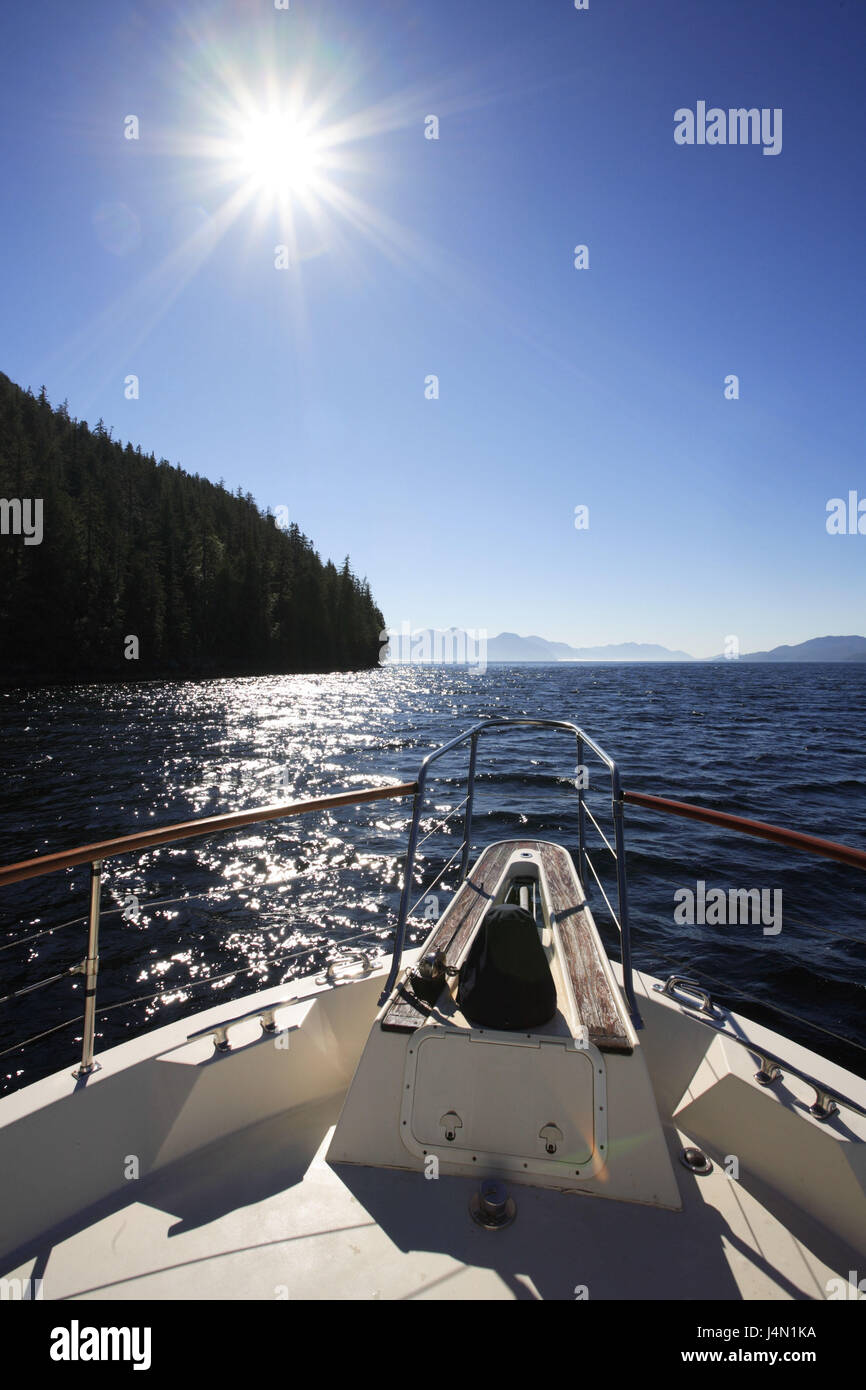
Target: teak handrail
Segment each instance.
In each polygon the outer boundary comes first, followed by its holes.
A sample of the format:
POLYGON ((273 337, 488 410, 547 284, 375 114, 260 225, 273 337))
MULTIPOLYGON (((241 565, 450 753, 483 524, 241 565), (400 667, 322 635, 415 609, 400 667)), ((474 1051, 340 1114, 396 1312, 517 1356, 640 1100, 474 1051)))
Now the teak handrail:
POLYGON ((625 802, 646 808, 716 825, 834 860, 866 871, 866 851, 801 832, 667 798, 633 792, 625 790, 622 797, 625 802))
POLYGON ((263 807, 199 818, 152 829, 22 861, 0 868, 0 887, 85 863, 91 863, 125 853, 266 821, 321 810, 391 798, 413 795, 418 787, 416 782, 389 785, 291 803, 263 807))
POLYGON ((104 859, 122 854, 243 826, 310 812, 416 794, 418 783, 412 782, 363 789, 303 801, 261 807, 181 822, 26 860, 0 868, 0 887, 85 863, 90 864, 90 878, 87 955, 75 972, 85 976, 83 1034, 81 1063, 73 1074, 82 1082, 100 1066, 94 1059, 97 983, 99 955, 100 902, 104 859))

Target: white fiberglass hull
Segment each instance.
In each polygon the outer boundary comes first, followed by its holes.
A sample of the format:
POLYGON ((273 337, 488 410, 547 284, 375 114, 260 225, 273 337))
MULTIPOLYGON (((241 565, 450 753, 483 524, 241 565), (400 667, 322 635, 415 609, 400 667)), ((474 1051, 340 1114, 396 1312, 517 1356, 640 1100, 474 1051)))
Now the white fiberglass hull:
MULTIPOLYGON (((680 1211, 508 1181, 518 1214, 506 1230, 486 1231, 472 1221, 468 1208, 480 1179, 444 1172, 434 1181, 422 1169, 328 1161, 328 1150, 349 1087, 375 1020, 387 963, 366 977, 334 986, 311 977, 211 1009, 100 1054, 101 1069, 81 1084, 67 1069, 0 1101, 0 1170, 5 1198, 0 1223, 0 1274, 7 1284, 48 1299, 363 1299, 436 1298, 819 1299, 857 1296, 848 1279, 866 1253, 866 1119, 847 1109, 823 1124, 809 1114, 815 1091, 791 1076, 765 1089, 755 1081, 756 1062, 746 1049, 722 1038, 686 1002, 661 994, 651 976, 634 976, 643 1022, 640 1040, 681 1201, 680 1211), (264 1033, 255 1016, 230 1030, 231 1051, 215 1051, 212 1037, 190 1035, 277 1004, 277 1035, 264 1033), (699 1145, 714 1162, 711 1173, 697 1177, 679 1161, 687 1145, 699 1145)), ((719 1011, 717 1022, 866 1107, 866 1082, 742 1017, 719 1011)))

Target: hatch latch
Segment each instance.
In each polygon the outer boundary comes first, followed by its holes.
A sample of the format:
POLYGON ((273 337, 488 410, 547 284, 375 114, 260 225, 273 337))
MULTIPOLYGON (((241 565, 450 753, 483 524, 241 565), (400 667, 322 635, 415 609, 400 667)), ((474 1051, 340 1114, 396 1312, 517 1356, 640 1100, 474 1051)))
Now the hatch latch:
POLYGON ((454 1111, 449 1111, 440 1118, 439 1125, 444 1131, 446 1140, 450 1142, 454 1141, 456 1136, 457 1130, 463 1128, 463 1122, 459 1115, 454 1111))
POLYGON ((554 1154, 557 1150, 558 1145, 562 1143, 563 1139, 563 1134, 557 1125, 551 1122, 545 1125, 539 1132, 539 1136, 544 1142, 547 1154, 554 1154))

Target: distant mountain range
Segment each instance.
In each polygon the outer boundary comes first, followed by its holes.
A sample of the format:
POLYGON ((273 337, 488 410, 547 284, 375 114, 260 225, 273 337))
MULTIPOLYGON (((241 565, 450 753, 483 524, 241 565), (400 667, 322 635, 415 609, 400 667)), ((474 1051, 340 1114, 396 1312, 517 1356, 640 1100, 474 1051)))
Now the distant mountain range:
MULTIPOLYGON (((500 632, 499 637, 490 637, 487 646, 487 662, 691 662, 696 659, 685 652, 671 652, 667 646, 658 646, 653 642, 621 642, 607 646, 567 646, 565 642, 549 642, 543 637, 520 637, 514 632, 500 632)), ((743 662, 866 662, 866 637, 813 637, 794 646, 775 646, 768 652, 745 652, 737 659, 743 662)), ((724 662, 725 656, 713 656, 714 662, 724 662)))
MULTIPOLYGON (((578 648, 534 636, 522 637, 513 633, 502 633, 487 642, 487 660, 491 662, 576 661, 649 662, 689 662, 695 660, 688 653, 649 643, 627 643, 578 648)), ((818 637, 793 646, 783 645, 770 650, 741 654, 738 659, 745 662, 847 662, 866 661, 866 637, 854 635, 818 637)), ((725 656, 716 656, 713 661, 725 660, 725 656)))
POLYGON ((628 643, 576 648, 563 643, 552 642, 537 636, 522 637, 514 633, 505 632, 489 639, 487 645, 487 661, 492 662, 617 661, 692 661, 692 657, 684 651, 673 651, 657 644, 641 643, 628 643))
MULTIPOLYGON (((402 634, 393 634, 389 659, 396 661, 472 664, 485 659, 487 663, 623 662, 694 662, 691 654, 652 643, 631 642, 590 647, 576 647, 542 638, 536 635, 524 636, 508 631, 487 639, 485 651, 482 637, 473 630, 470 634, 454 627, 445 631, 427 629, 410 632, 407 623, 402 634)), ((847 662, 866 661, 866 636, 820 636, 793 646, 779 646, 770 650, 741 654, 737 659, 742 662, 847 662)), ((705 660, 717 662, 730 659, 719 655, 705 660)))
MULTIPOLYGON (((843 662, 866 661, 866 637, 854 635, 850 636, 829 636, 814 638, 793 646, 784 645, 765 651, 742 654, 738 660, 749 662, 843 662)), ((722 655, 713 660, 725 660, 722 655)))

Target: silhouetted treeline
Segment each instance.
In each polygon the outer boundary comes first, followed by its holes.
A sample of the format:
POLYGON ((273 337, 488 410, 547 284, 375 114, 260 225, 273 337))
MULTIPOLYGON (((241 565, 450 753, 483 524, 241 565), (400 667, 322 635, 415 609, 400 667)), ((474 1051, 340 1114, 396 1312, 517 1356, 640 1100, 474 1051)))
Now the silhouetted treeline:
POLYGON ((246 496, 112 440, 101 421, 94 429, 70 417, 66 405, 53 409, 43 391, 37 397, 0 375, 0 680, 138 678, 154 675, 193 676, 363 669, 376 664, 384 621, 366 584, 354 578, 347 559, 341 569, 323 562, 295 525, 283 531, 246 496))

